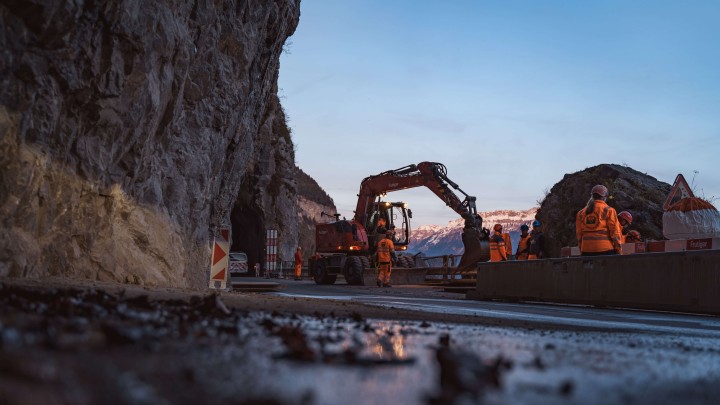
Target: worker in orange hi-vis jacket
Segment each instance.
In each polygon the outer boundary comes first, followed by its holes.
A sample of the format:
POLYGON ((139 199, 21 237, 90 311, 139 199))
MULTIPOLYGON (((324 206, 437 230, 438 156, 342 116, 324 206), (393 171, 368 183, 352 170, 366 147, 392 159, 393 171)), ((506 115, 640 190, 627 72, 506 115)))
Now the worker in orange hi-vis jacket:
POLYGON ((378 242, 377 246, 378 272, 377 283, 378 287, 391 287, 390 278, 392 270, 392 263, 395 259, 394 244, 392 241, 393 232, 389 230, 385 232, 385 237, 378 242))
POLYGON ((294 272, 295 280, 301 280, 302 268, 303 259, 302 254, 302 250, 300 246, 298 246, 295 253, 294 258, 294 272))
POLYGON ((622 237, 622 243, 628 243, 641 242, 641 237, 639 232, 635 230, 628 230, 633 221, 633 218, 630 212, 627 211, 623 211, 617 214, 619 224, 621 225, 622 237))
POLYGON ((497 224, 493 226, 494 234, 490 238, 490 261, 493 262, 507 261, 508 257, 506 245, 506 240, 502 233, 502 225, 497 224))
POLYGON ((623 239, 622 232, 615 209, 607 205, 606 200, 608 196, 608 189, 602 185, 595 185, 591 191, 591 196, 586 206, 577 213, 576 218, 576 235, 582 256, 591 256, 615 254, 622 254, 622 249, 621 243, 623 239))
POLYGON ((518 245, 515 256, 516 256, 516 260, 528 260, 528 252, 530 236, 532 236, 528 232, 529 228, 527 224, 523 224, 520 228, 521 233, 518 245))

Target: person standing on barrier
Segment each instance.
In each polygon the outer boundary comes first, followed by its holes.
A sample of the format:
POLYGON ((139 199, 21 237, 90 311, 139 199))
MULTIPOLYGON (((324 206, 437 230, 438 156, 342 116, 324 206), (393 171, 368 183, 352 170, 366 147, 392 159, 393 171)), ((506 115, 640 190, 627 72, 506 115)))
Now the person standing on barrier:
POLYGON ((379 241, 377 246, 378 272, 377 285, 384 287, 391 287, 390 278, 392 270, 392 264, 396 259, 394 248, 394 243, 392 242, 393 232, 388 230, 385 234, 385 237, 379 241))
POLYGON ((595 185, 591 191, 591 196, 586 206, 577 213, 576 218, 576 235, 581 256, 592 256, 618 254, 622 254, 622 229, 619 223, 615 209, 607 205, 608 189, 602 185, 595 185))
POLYGON ((294 255, 294 274, 295 280, 301 280, 302 270, 303 257, 302 256, 302 250, 300 246, 298 246, 294 255))
POLYGON ((530 239, 528 243, 528 260, 534 260, 541 259, 545 257, 544 248, 544 235, 542 231, 542 224, 538 219, 532 222, 533 229, 530 235, 530 239))
POLYGON ((523 224, 520 228, 521 233, 518 244, 517 250, 515 255, 517 260, 528 260, 528 253, 529 243, 531 235, 528 232, 529 228, 527 224, 523 224))
POLYGON ((496 224, 493 228, 494 234, 490 238, 490 261, 493 262, 507 261, 508 257, 505 237, 503 236, 502 231, 502 225, 496 224))

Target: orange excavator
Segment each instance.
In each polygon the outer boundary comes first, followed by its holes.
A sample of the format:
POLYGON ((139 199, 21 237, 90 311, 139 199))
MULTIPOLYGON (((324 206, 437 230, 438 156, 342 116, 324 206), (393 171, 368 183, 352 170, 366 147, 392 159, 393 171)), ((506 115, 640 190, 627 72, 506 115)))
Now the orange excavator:
MULTIPOLYGON (((458 267, 459 271, 473 269, 479 261, 487 261, 489 257, 488 231, 482 227, 482 219, 477 213, 474 196, 469 196, 447 177, 447 170, 443 164, 432 162, 422 162, 416 165, 411 165, 367 177, 362 180, 353 220, 340 220, 340 214, 334 214, 334 221, 316 225, 316 251, 309 261, 309 271, 317 284, 333 284, 338 274, 343 274, 348 284, 363 285, 363 269, 369 268, 375 253, 377 243, 384 235, 385 229, 394 231, 393 241, 397 250, 406 250, 410 240, 410 220, 413 214, 405 202, 388 202, 381 199, 389 192, 424 186, 429 189, 465 220, 462 238, 464 246, 464 253, 458 267), (460 199, 450 187, 461 193, 465 199, 460 199)), ((404 267, 413 267, 410 259, 397 264, 404 267)))

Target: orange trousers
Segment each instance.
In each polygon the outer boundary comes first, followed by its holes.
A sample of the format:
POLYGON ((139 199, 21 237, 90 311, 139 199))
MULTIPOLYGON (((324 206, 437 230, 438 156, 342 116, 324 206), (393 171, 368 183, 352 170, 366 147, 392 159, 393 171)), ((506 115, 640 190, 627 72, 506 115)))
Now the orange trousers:
POLYGON ((295 264, 294 267, 294 274, 295 278, 301 278, 302 270, 302 264, 295 264))
POLYGON ((379 265, 378 280, 379 281, 384 284, 390 284, 390 278, 392 270, 392 266, 391 263, 380 263, 379 265))

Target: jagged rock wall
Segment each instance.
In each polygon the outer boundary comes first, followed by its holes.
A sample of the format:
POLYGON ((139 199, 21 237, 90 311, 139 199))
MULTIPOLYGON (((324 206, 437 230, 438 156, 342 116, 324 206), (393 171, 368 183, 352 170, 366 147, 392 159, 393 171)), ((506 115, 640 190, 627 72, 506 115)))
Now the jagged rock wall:
POLYGON ((575 231, 575 220, 577 212, 587 204, 591 188, 597 184, 602 184, 609 188, 610 197, 606 202, 618 212, 625 210, 630 211, 634 219, 630 229, 638 230, 645 240, 651 239, 662 240, 662 206, 672 186, 653 177, 624 166, 613 164, 602 164, 574 173, 565 175, 561 181, 554 185, 542 202, 536 216, 543 224, 543 229, 546 236, 546 253, 553 257, 558 257, 562 246, 577 246, 575 231))
MULTIPOLYGON (((286 38, 293 33, 299 18, 299 0, 198 1, 194 2, 127 0, 91 1, 4 1, 0 6, 0 195, 0 276, 41 276, 52 275, 198 288, 205 284, 211 236, 218 226, 230 226, 230 213, 244 197, 240 187, 262 187, 263 156, 275 155, 292 162, 292 143, 273 142, 272 125, 280 116, 272 98, 276 91, 279 57, 286 38)), ((267 215, 275 206, 268 196, 252 202, 267 220, 288 225, 296 210, 267 215)), ((290 183, 267 194, 278 200, 294 200, 290 183)), ((282 172, 287 165, 272 166, 282 172)))
POLYGON ((297 219, 299 231, 299 239, 298 243, 302 248, 304 259, 306 260, 315 252, 315 227, 317 223, 324 223, 335 219, 330 217, 337 213, 337 209, 332 198, 321 188, 315 180, 305 173, 300 168, 296 168, 296 173, 298 192, 298 208, 297 219), (330 216, 323 216, 322 212, 330 216))

